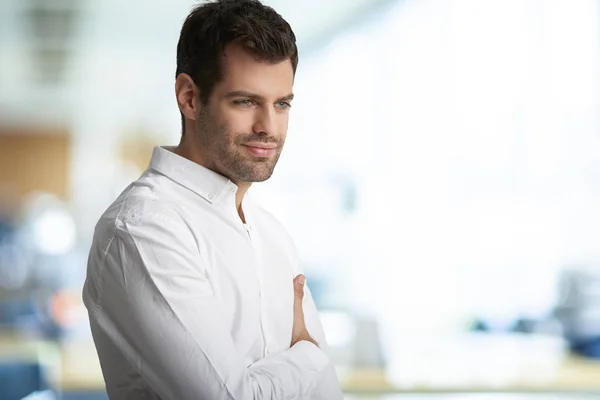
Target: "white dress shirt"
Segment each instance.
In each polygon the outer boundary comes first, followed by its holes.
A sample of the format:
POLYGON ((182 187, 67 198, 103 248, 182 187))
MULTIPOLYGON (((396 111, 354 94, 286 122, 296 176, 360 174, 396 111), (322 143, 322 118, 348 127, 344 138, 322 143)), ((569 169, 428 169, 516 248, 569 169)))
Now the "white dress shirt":
POLYGON ((109 397, 118 400, 156 399, 173 400, 319 399, 337 400, 343 397, 334 369, 325 352, 326 344, 320 320, 310 292, 306 286, 303 304, 307 329, 320 346, 302 340, 290 348, 293 319, 293 278, 301 272, 294 244, 281 224, 246 194, 242 204, 247 225, 241 221, 235 206, 236 185, 226 178, 172 152, 171 148, 155 147, 149 167, 141 177, 130 185, 105 212, 96 226, 83 294, 109 397))

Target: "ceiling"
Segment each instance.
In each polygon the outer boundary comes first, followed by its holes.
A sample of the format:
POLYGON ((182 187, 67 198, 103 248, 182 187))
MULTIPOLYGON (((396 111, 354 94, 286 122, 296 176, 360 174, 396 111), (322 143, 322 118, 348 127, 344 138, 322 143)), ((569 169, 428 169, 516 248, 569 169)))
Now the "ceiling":
MULTIPOLYGON (((110 115, 123 120, 155 117, 172 118, 173 109, 164 106, 171 98, 175 61, 175 49, 181 25, 188 12, 197 2, 184 0, 0 0, 0 123, 21 125, 34 124, 69 124, 74 117, 85 118, 90 115, 110 115)), ((265 0, 289 21, 297 35, 301 58, 351 23, 365 18, 368 13, 391 0, 302 0, 265 0)))

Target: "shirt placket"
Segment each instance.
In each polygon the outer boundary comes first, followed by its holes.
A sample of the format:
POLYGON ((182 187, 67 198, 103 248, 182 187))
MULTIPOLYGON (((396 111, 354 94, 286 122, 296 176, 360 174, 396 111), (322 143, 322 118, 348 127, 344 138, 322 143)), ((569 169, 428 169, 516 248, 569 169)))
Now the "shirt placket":
POLYGON ((270 342, 268 326, 268 320, 266 303, 267 301, 263 277, 263 270, 262 253, 260 243, 260 238, 250 223, 245 223, 243 225, 250 243, 253 249, 255 269, 258 283, 259 305, 259 310, 260 322, 263 346, 263 358, 273 353, 273 350, 269 344, 270 342))

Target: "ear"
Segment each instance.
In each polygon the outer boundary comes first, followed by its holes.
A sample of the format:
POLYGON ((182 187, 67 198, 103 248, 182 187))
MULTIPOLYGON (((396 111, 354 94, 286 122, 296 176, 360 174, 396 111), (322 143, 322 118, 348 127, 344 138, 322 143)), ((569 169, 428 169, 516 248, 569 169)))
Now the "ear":
POLYGON ((175 89, 178 106, 181 112, 187 119, 196 120, 199 110, 200 105, 199 96, 199 90, 191 77, 188 74, 182 73, 177 76, 175 84, 175 89))

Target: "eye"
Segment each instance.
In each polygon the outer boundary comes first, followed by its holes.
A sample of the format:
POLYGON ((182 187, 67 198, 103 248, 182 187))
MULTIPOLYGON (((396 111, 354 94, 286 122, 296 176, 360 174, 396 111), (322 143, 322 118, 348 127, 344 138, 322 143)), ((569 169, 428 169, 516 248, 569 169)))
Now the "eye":
POLYGON ((276 104, 277 108, 282 109, 287 109, 291 108, 291 104, 288 102, 277 102, 276 104))
POLYGON ((253 103, 252 101, 247 99, 242 99, 244 100, 237 100, 233 101, 234 104, 243 107, 250 107, 253 103))

